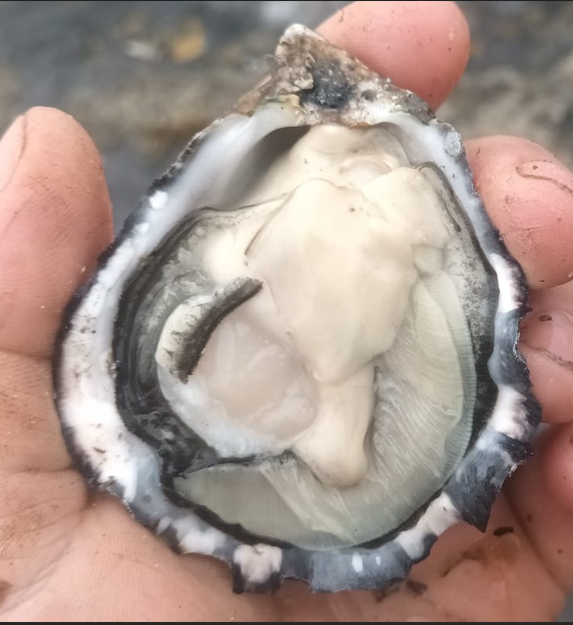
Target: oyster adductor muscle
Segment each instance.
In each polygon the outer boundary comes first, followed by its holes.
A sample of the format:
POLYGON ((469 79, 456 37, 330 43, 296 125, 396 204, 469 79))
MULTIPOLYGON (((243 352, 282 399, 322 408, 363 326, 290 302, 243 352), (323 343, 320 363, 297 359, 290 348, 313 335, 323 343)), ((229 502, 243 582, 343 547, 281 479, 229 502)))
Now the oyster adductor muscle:
POLYGON ((183 553, 213 554, 234 566, 236 590, 266 590, 289 578, 305 579, 315 591, 384 587, 406 576, 412 563, 425 557, 441 531, 462 519, 484 530, 493 501, 505 478, 526 458, 539 415, 525 364, 517 350, 519 321, 525 313, 527 293, 521 268, 509 255, 475 191, 459 135, 450 125, 437 121, 427 105, 302 26, 288 28, 278 46, 271 78, 239 101, 232 112, 196 136, 169 171, 151 187, 88 283, 72 302, 62 335, 55 379, 57 404, 68 446, 93 484, 120 497, 135 516, 183 553))

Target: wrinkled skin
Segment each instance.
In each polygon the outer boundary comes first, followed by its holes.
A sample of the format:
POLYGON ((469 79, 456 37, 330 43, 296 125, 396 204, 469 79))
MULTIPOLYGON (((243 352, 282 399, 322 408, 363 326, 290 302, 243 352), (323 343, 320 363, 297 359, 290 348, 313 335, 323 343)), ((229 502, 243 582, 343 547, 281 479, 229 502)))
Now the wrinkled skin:
MULTIPOLYGON (((540 440, 534 458, 515 474, 498 500, 486 535, 463 524, 449 530, 438 542, 430 558, 413 569, 410 580, 391 593, 355 592, 327 596, 310 594, 302 583, 288 583, 274 596, 232 595, 226 566, 198 556, 179 557, 133 520, 116 499, 89 491, 67 455, 53 405, 50 361, 64 306, 112 237, 110 204, 98 152, 84 130, 71 117, 52 109, 34 109, 18 119, 3 138, 0 153, 0 620, 233 620, 530 621, 551 620, 560 613, 566 592, 573 587, 573 286, 573 208, 573 175, 546 150, 523 139, 496 136, 475 140, 467 145, 477 187, 511 251, 523 265, 533 292, 533 311, 523 325, 522 349, 530 365, 535 392, 543 405, 545 421, 551 425, 540 440)), ((435 108, 444 100, 465 69, 469 47, 468 27, 457 6, 449 2, 357 2, 324 24, 321 32, 381 73, 426 98, 435 108)))

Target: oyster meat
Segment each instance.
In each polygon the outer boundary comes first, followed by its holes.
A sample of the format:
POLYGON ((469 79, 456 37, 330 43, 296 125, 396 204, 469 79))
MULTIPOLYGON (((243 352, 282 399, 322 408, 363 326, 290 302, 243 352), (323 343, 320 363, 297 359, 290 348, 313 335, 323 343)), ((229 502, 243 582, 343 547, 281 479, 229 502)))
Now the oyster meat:
POLYGON ((196 136, 168 172, 151 187, 90 279, 71 303, 61 336, 55 379, 57 404, 67 445, 92 484, 119 497, 132 513, 180 552, 215 555, 233 565, 235 590, 269 590, 286 578, 306 579, 315 591, 383 587, 406 576, 412 564, 424 558, 441 532, 461 519, 484 530, 494 498, 506 477, 525 459, 540 416, 523 360, 517 351, 518 325, 528 306, 522 269, 509 255, 475 191, 458 132, 436 119, 425 102, 375 73, 304 26, 292 26, 278 44, 271 79, 239 101, 232 112, 196 136))

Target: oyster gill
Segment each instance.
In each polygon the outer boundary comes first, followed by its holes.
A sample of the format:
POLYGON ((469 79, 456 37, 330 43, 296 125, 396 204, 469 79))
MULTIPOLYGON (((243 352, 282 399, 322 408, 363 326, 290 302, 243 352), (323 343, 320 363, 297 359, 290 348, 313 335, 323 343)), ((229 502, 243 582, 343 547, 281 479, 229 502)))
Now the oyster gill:
POLYGON ((518 325, 527 305, 522 271, 508 254, 474 190, 459 136, 451 126, 437 121, 425 103, 408 91, 400 90, 306 28, 292 26, 277 47, 273 76, 264 86, 242 98, 233 112, 196 136, 175 165, 151 189, 72 305, 63 331, 56 377, 57 402, 67 443, 93 484, 118 495, 137 517, 182 552, 210 553, 235 565, 235 591, 268 589, 287 577, 306 579, 314 589, 381 588, 406 575, 412 563, 424 558, 442 530, 462 519, 483 529, 501 483, 527 455, 540 412, 531 394, 526 366, 517 351, 518 325))

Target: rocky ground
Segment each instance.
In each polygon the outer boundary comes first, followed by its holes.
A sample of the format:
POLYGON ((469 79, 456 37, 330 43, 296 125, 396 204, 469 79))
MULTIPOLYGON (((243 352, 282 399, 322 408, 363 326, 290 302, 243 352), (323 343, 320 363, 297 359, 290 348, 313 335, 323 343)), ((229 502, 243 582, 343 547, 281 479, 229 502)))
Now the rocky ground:
MULTIPOLYGON (((227 109, 237 96, 266 73, 267 57, 284 27, 295 21, 314 27, 346 1, 244 1, 57 2, 53 1, 0 2, 0 133, 18 113, 32 105, 53 105, 72 113, 89 131, 102 151, 118 226, 153 177, 162 172, 192 134, 227 109)), ((466 74, 449 102, 440 109, 440 116, 452 122, 465 137, 496 133, 520 135, 542 143, 573 167, 573 1, 470 1, 459 2, 470 21, 473 36, 472 57, 466 74)))

